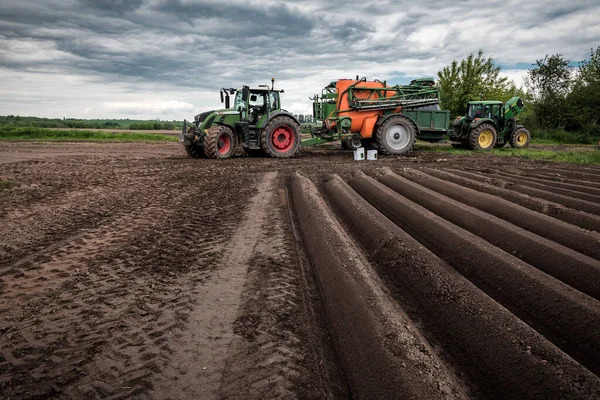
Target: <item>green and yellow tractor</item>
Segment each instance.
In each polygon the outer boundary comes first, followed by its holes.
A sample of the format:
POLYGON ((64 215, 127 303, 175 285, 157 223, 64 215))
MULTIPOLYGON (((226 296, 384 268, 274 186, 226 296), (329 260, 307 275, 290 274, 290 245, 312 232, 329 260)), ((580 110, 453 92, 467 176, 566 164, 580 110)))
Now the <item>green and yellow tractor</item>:
POLYGON ((449 132, 449 138, 453 144, 467 147, 476 150, 490 150, 495 147, 502 147, 509 143, 512 147, 519 148, 529 147, 530 134, 524 126, 518 125, 515 117, 523 111, 524 105, 521 97, 513 97, 505 103, 498 101, 472 101, 467 104, 467 115, 457 117, 452 124, 452 128, 449 132))
POLYGON ((244 86, 239 90, 232 88, 224 88, 220 90, 221 101, 225 105, 224 109, 208 111, 195 116, 193 124, 185 121, 179 139, 183 144, 188 154, 194 158, 204 157, 216 159, 225 159, 232 156, 236 148, 241 148, 249 155, 265 155, 277 158, 288 158, 294 156, 301 146, 300 125, 298 121, 292 114, 281 108, 280 94, 284 90, 274 90, 272 78, 272 85, 261 85, 257 88, 251 88, 244 86), (232 106, 230 103, 231 97, 235 95, 232 106))

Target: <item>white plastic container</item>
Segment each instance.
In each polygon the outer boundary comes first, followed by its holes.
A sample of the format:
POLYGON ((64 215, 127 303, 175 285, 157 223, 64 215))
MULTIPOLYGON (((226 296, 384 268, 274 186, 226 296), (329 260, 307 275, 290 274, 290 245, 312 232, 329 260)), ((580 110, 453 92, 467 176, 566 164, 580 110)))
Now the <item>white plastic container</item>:
POLYGON ((377 150, 368 150, 367 153, 367 160, 377 160, 378 158, 377 154, 377 150))
POLYGON ((364 160, 365 158, 365 149, 361 147, 361 148, 356 149, 354 152, 354 160, 364 160))

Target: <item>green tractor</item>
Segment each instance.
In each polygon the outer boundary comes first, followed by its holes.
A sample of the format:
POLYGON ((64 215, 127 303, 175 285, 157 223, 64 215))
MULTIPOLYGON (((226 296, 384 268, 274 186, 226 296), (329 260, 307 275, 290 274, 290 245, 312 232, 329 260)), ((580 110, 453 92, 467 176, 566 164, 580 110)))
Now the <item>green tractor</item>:
POLYGON ((268 85, 261 85, 257 88, 251 89, 247 86, 243 86, 241 90, 230 88, 224 88, 220 90, 221 102, 225 104, 225 109, 209 111, 196 115, 193 123, 189 124, 185 121, 179 139, 183 144, 189 156, 194 158, 205 157, 215 159, 225 159, 232 156, 236 148, 241 148, 249 155, 265 155, 277 158, 288 158, 294 156, 299 150, 301 144, 300 125, 298 121, 292 114, 281 108, 280 95, 284 90, 273 90, 274 78, 270 89, 268 85), (232 108, 230 104, 231 96, 235 95, 232 108))
POLYGON ((476 150, 490 150, 495 147, 503 147, 507 143, 516 148, 524 148, 529 146, 530 134, 522 125, 517 125, 516 116, 523 111, 524 105, 521 97, 513 97, 505 103, 498 101, 476 101, 468 102, 467 115, 458 117, 453 121, 449 136, 454 145, 464 146, 476 150))

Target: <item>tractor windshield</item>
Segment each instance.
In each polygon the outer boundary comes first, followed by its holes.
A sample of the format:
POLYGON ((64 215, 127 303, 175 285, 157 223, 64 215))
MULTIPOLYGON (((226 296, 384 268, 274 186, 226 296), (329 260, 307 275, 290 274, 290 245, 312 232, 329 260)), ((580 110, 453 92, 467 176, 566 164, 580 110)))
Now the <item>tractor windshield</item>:
POLYGON ((471 118, 480 118, 484 116, 484 112, 483 105, 479 103, 477 104, 469 104, 468 107, 468 116, 471 118))
POLYGON ((240 90, 239 89, 236 93, 233 107, 235 111, 240 111, 242 110, 244 105, 244 101, 242 99, 242 91, 240 90))

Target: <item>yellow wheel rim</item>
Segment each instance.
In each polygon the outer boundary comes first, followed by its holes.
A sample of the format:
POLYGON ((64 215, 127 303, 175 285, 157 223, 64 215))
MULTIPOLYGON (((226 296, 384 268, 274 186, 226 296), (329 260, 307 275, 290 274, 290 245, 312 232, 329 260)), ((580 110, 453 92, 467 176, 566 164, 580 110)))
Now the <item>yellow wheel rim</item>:
POLYGON ((527 141, 527 135, 524 133, 519 133, 516 138, 516 143, 520 145, 524 145, 527 141))
POLYGON ((485 130, 480 133, 480 134, 478 138, 478 142, 480 147, 485 149, 493 145, 493 135, 491 131, 489 130, 485 130))

